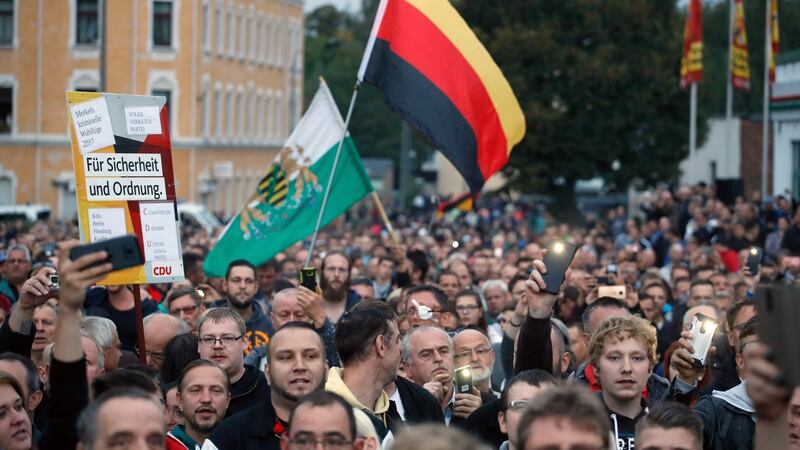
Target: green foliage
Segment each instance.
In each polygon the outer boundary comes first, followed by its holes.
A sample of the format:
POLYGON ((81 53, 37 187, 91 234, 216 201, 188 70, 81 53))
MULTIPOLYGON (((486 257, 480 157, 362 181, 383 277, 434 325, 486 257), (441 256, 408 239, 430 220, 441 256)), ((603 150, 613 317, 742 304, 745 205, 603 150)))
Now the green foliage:
MULTIPOLYGON (((514 151, 506 170, 514 187, 524 192, 546 191, 569 202, 575 181, 601 176, 610 190, 625 190, 630 183, 648 185, 678 177, 678 164, 688 153, 689 93, 680 91, 678 75, 683 21, 674 3, 665 1, 637 0, 508 0, 501 2, 477 2, 462 0, 458 5, 467 22, 474 28, 509 80, 524 110, 527 122, 527 135, 514 151)), ((700 126, 701 143, 705 127, 700 126)))

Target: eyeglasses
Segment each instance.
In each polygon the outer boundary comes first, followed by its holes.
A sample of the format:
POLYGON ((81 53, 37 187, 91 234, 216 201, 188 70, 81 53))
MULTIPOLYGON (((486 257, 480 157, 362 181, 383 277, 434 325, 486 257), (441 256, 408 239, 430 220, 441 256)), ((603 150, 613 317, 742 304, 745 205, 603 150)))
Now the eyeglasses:
POLYGON ((514 400, 508 403, 508 409, 519 412, 519 411, 523 411, 527 406, 529 404, 529 400, 514 400))
POLYGON ((343 438, 333 437, 326 437, 320 440, 310 437, 304 436, 288 440, 292 447, 298 450, 313 450, 317 448, 318 444, 322 444, 323 450, 343 450, 352 446, 353 441, 348 441, 343 438))
POLYGON ((458 312, 465 312, 472 311, 480 309, 480 306, 476 305, 472 304, 474 305, 460 305, 455 308, 458 312))
POLYGON ((198 306, 199 305, 190 305, 192 306, 188 306, 181 308, 170 309, 170 314, 174 316, 178 316, 181 312, 187 315, 191 315, 192 314, 197 310, 198 306))
MULTIPOLYGON (((151 359, 158 360, 163 360, 164 358, 164 352, 146 351, 145 352, 146 357, 151 359)), ((141 354, 141 351, 137 344, 134 349, 136 354, 139 355, 141 354)))
POLYGON ((479 358, 486 355, 493 350, 491 347, 478 347, 480 348, 462 350, 454 354, 454 358, 469 358, 473 353, 479 358))
POLYGON ((212 346, 216 345, 217 340, 224 346, 228 346, 232 345, 236 342, 244 337, 244 333, 242 335, 234 337, 235 336, 221 336, 223 337, 206 336, 199 338, 200 344, 207 346, 212 346))

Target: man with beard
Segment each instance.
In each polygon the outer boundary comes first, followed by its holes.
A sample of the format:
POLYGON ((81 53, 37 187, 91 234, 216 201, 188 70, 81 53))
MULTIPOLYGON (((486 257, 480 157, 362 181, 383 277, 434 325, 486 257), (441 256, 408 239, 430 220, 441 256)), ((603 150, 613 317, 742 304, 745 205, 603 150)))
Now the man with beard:
POLYGON ((323 342, 310 323, 295 321, 284 325, 274 334, 268 347, 266 373, 271 385, 271 393, 263 398, 262 402, 247 409, 227 419, 214 429, 204 448, 208 449, 241 450, 257 449, 276 450, 280 448, 280 438, 288 426, 291 411, 300 399, 313 392, 321 390, 325 383, 328 366, 325 360, 325 350, 323 342))
POLYGON ((178 396, 180 408, 183 412, 185 425, 176 425, 167 435, 166 446, 168 450, 193 450, 202 445, 216 425, 223 419, 230 399, 228 376, 220 367, 210 361, 201 359, 193 361, 185 367, 178 380, 178 396))
POLYGON ((224 288, 227 298, 225 304, 216 306, 227 306, 239 314, 245 321, 246 327, 245 338, 246 345, 245 354, 249 353, 255 348, 267 345, 274 330, 270 321, 258 303, 254 301, 258 290, 258 285, 255 266, 245 260, 235 260, 229 264, 225 277, 224 288))
POLYGON ((465 329, 454 336, 453 341, 454 352, 453 357, 454 363, 456 367, 471 366, 474 386, 479 390, 484 403, 498 398, 492 389, 491 378, 495 360, 495 353, 488 336, 475 329, 465 329))
POLYGON ((351 309, 360 299, 357 293, 350 289, 351 274, 350 271, 351 266, 349 258, 342 252, 334 251, 326 255, 322 262, 321 267, 322 275, 320 279, 320 286, 322 290, 326 315, 332 323, 336 323, 343 314, 351 309))

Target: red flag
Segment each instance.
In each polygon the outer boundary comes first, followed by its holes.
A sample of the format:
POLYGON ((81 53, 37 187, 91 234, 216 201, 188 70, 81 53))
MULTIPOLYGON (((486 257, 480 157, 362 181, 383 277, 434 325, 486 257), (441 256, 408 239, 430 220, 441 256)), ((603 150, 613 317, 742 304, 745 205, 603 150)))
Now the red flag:
POLYGON ((684 31, 683 55, 682 53, 680 87, 684 89, 691 84, 698 82, 702 79, 703 73, 703 62, 702 60, 703 52, 702 13, 701 0, 690 0, 684 31))
POLYGON ((769 80, 770 84, 775 83, 775 60, 776 56, 779 52, 779 41, 778 8, 778 0, 771 0, 771 17, 770 21, 771 45, 771 52, 769 64, 769 80))
POLYGON ((735 12, 734 29, 731 48, 731 71, 732 83, 735 88, 745 90, 750 90, 750 72, 744 11, 743 0, 735 0, 735 12))

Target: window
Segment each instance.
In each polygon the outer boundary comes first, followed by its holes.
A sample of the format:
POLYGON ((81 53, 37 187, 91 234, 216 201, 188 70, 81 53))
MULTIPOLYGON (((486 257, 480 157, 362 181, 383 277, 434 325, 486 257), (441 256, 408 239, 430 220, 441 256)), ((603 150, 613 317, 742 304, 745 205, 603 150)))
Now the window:
POLYGON ((271 141, 274 137, 275 133, 274 123, 275 111, 275 105, 274 98, 272 92, 267 92, 266 105, 267 110, 266 119, 267 123, 266 132, 266 138, 271 141))
POLYGON ((217 51, 219 57, 224 53, 225 47, 224 18, 223 15, 222 6, 218 3, 215 14, 216 16, 215 23, 216 21, 217 51))
POLYGON ((171 1, 153 1, 153 46, 172 47, 172 10, 173 6, 171 1))
POLYGON ((221 87, 217 86, 215 90, 214 103, 216 110, 215 131, 214 136, 218 139, 222 138, 223 134, 224 114, 224 109, 222 93, 221 87))
POLYGON ((211 45, 212 39, 211 35, 212 29, 211 31, 212 26, 211 21, 212 20, 210 6, 207 1, 203 5, 203 33, 204 51, 209 54, 211 50, 211 45))
POLYGON ((226 107, 227 123, 226 136, 229 138, 233 137, 234 133, 234 109, 233 100, 234 102, 233 93, 230 87, 226 93, 226 107))
POLYGON ((14 0, 0 0, 0 45, 8 46, 13 44, 14 38, 14 0))
POLYGON ((0 86, 0 134, 11 134, 14 125, 13 104, 13 87, 7 86, 0 86))
POLYGON ((240 59, 244 59, 246 48, 245 50, 246 44, 245 40, 246 38, 246 26, 244 20, 244 11, 240 8, 237 15, 237 26, 238 42, 237 44, 238 56, 240 59))
POLYGON ((170 134, 172 134, 171 119, 172 112, 171 109, 171 91, 167 90, 157 90, 153 89, 151 93, 152 96, 160 96, 166 98, 165 106, 167 113, 167 123, 170 127, 170 134))
POLYGON ((237 132, 236 136, 238 140, 244 140, 245 136, 245 124, 246 120, 245 109, 245 104, 243 94, 241 90, 237 94, 236 107, 237 105, 237 132))
POLYGON ((99 7, 98 0, 77 0, 76 36, 76 44, 87 45, 97 45, 99 34, 99 7))
POLYGON ((211 101, 211 92, 210 83, 207 78, 203 81, 202 92, 202 100, 201 123, 201 136, 206 140, 210 137, 211 101))
POLYGON ((226 39, 228 47, 228 56, 231 57, 234 55, 235 41, 234 29, 233 14, 233 7, 229 7, 227 13, 226 27, 227 35, 226 39))

